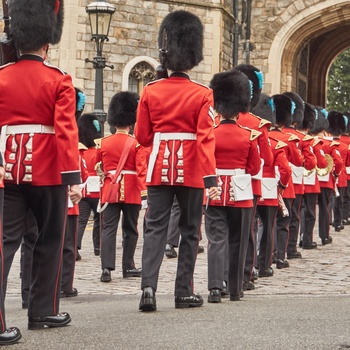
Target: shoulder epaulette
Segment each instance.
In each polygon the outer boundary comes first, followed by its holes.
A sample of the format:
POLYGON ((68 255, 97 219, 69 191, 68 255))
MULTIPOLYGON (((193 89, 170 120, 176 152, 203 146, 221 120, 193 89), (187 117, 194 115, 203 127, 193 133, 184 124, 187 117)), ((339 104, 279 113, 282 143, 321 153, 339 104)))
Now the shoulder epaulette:
POLYGON ((279 149, 283 148, 287 146, 288 146, 285 142, 281 141, 278 141, 275 147, 276 150, 279 149))
POLYGON ((250 141, 252 141, 259 137, 262 133, 256 130, 253 129, 251 130, 250 141))
POLYGON ((101 146, 102 138, 98 138, 100 139, 94 139, 95 146, 96 145, 99 149, 101 146))
POLYGON ((313 147, 320 143, 323 143, 322 139, 318 138, 315 138, 314 141, 313 146, 312 144, 313 147))
POLYGON ((288 140, 289 141, 300 141, 300 138, 293 134, 292 133, 288 140))
POLYGON ((192 82, 203 87, 207 89, 210 89, 207 85, 200 83, 194 80, 189 80, 192 82))
POLYGON ((348 145, 348 149, 350 152, 350 145, 348 145))
POLYGON ((305 135, 305 136, 302 141, 308 141, 313 139, 315 138, 309 135, 305 135))
POLYGON ((88 149, 83 143, 79 142, 78 145, 78 149, 81 150, 87 150, 88 149))
POLYGON ((16 63, 17 62, 10 62, 6 64, 0 66, 0 69, 6 68, 7 67, 16 63))
POLYGON ((341 145, 340 144, 340 143, 336 141, 332 141, 330 145, 330 147, 337 146, 341 145))
POLYGON ((162 78, 160 79, 154 80, 149 82, 149 83, 146 84, 146 86, 151 85, 166 79, 167 78, 162 78))
POLYGON ((220 124, 214 124, 213 127, 213 129, 217 129, 215 128, 219 127, 220 124))
POLYGON ((66 72, 60 68, 56 66, 52 65, 45 61, 43 62, 44 64, 45 65, 50 68, 55 69, 62 73, 64 75, 65 75, 68 73, 66 72))

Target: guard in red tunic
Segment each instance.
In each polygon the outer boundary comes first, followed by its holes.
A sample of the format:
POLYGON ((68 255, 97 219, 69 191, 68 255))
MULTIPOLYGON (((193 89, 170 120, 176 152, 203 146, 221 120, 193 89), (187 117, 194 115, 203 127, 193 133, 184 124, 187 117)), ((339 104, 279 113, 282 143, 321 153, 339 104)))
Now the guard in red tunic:
POLYGON ((235 70, 230 71, 215 74, 210 84, 214 94, 214 107, 221 119, 220 123, 214 130, 216 143, 215 150, 219 190, 219 196, 209 201, 208 197, 208 206, 205 211, 205 229, 208 240, 208 288, 210 292, 207 302, 214 303, 221 302, 221 291, 223 287, 226 243, 228 239, 228 283, 231 301, 238 301, 242 295, 244 265, 249 237, 253 211, 253 194, 250 177, 255 175, 260 171, 261 163, 256 140, 260 135, 258 131, 239 126, 236 121, 240 114, 249 110, 250 100, 250 83, 245 74, 235 70), (247 194, 241 199, 237 192, 239 186, 245 187, 247 194))
POLYGON ((86 226, 90 216, 91 210, 93 213, 93 224, 92 237, 94 250, 94 254, 99 257, 100 253, 100 232, 101 228, 100 221, 100 214, 97 210, 100 197, 100 181, 95 169, 96 161, 97 146, 94 140, 101 139, 101 126, 95 114, 84 114, 78 119, 79 139, 80 143, 86 148, 81 147, 81 153, 82 157, 85 162, 89 175, 86 185, 83 191, 83 197, 79 204, 78 232, 77 249, 78 249, 77 256, 81 259, 79 252, 82 246, 82 240, 86 226))
POLYGON ((101 250, 101 263, 102 273, 100 278, 101 282, 111 282, 111 271, 115 271, 116 249, 116 236, 121 213, 123 213, 123 227, 124 237, 122 263, 123 277, 141 277, 142 270, 134 266, 134 256, 138 239, 138 230, 137 226, 141 204, 141 200, 146 198, 147 192, 145 182, 146 170, 146 152, 129 133, 136 120, 136 112, 139 96, 130 92, 119 92, 112 97, 108 111, 108 123, 116 128, 116 133, 102 139, 96 155, 96 162, 101 164, 97 166, 103 173, 103 183, 101 191, 101 202, 103 213, 102 221, 101 250), (117 188, 113 201, 109 197, 109 191, 112 191, 112 181, 114 177, 117 188))
POLYGON ((144 244, 142 258, 143 273, 141 287, 143 291, 139 307, 141 311, 156 311, 156 293, 160 266, 164 256, 169 218, 175 195, 180 207, 179 226, 181 237, 178 253, 178 266, 175 287, 175 308, 184 308, 200 306, 204 303, 202 297, 193 293, 193 276, 199 241, 199 234, 202 216, 203 188, 208 188, 211 197, 217 195, 214 152, 215 144, 213 129, 214 114, 212 90, 189 79, 188 72, 203 59, 203 26, 199 18, 190 12, 179 10, 168 14, 163 21, 159 31, 158 43, 161 48, 167 41, 165 67, 172 71, 170 77, 150 83, 143 90, 138 108, 135 136, 143 147, 153 147, 150 155, 147 178, 148 194, 148 209, 145 216, 144 244))
POLYGON ((332 238, 329 234, 330 226, 330 216, 329 209, 330 197, 334 194, 336 187, 336 180, 339 176, 343 166, 343 162, 339 150, 338 151, 339 142, 333 141, 326 130, 327 130, 329 125, 326 117, 328 113, 324 116, 325 110, 317 108, 318 114, 318 118, 316 119, 314 127, 310 130, 310 134, 318 138, 322 138, 322 151, 329 160, 329 169, 323 173, 318 173, 318 178, 321 192, 318 196, 318 206, 319 210, 318 215, 318 224, 319 236, 323 245, 332 243, 332 238))
POLYGON ((32 210, 38 227, 38 237, 34 246, 31 274, 31 285, 29 293, 28 329, 41 329, 47 326, 51 327, 64 326, 72 320, 68 313, 59 313, 60 271, 67 207, 68 194, 73 203, 78 203, 81 198, 78 141, 78 133, 75 117, 75 92, 71 77, 58 68, 48 65, 45 60, 49 42, 55 44, 59 42, 62 30, 63 19, 62 6, 59 1, 12 0, 9 8, 12 21, 12 36, 15 44, 21 55, 18 62, 1 67, 0 72, 0 123, 1 131, 0 148, 5 160, 4 239, 4 270, 5 285, 14 256, 21 243, 25 228, 28 210, 32 210))
MULTIPOLYGON (((299 245, 303 247, 303 249, 313 249, 317 248, 317 243, 313 239, 313 231, 316 220, 316 210, 318 194, 320 193, 320 188, 317 171, 325 171, 328 164, 327 160, 322 149, 323 140, 312 136, 312 142, 311 146, 316 159, 316 167, 318 168, 307 172, 307 176, 304 176, 304 192, 303 199, 304 205, 301 217, 301 239, 299 245)), ((314 127, 319 113, 312 104, 305 103, 304 116, 301 129, 300 131, 308 135, 314 127)))
MULTIPOLYGON (((268 138, 268 131, 271 126, 271 122, 251 113, 248 111, 240 114, 238 122, 241 125, 258 131, 261 133, 258 139, 259 152, 264 164, 268 166, 272 165, 273 161, 273 156, 268 138)), ((245 265, 244 282, 244 290, 254 289, 252 274, 256 257, 256 233, 254 229, 255 215, 258 198, 261 197, 261 185, 262 171, 256 176, 254 176, 252 182, 254 197, 254 215, 252 216, 251 233, 249 240, 245 265)), ((249 79, 252 85, 253 92, 252 90, 251 108, 255 107, 259 101, 260 94, 263 87, 263 73, 258 68, 251 65, 242 64, 235 67, 234 69, 238 70, 245 74, 249 79)))
POLYGON ((296 167, 292 165, 292 177, 294 186, 295 196, 293 203, 289 228, 289 235, 287 249, 287 259, 302 258, 301 253, 297 251, 297 246, 300 228, 300 214, 302 202, 302 198, 304 193, 304 171, 308 172, 315 171, 316 165, 316 158, 313 152, 312 144, 314 140, 311 136, 300 131, 304 117, 305 103, 298 94, 291 92, 286 92, 285 95, 292 99, 296 106, 292 118, 293 118, 291 126, 281 129, 286 133, 296 135, 300 140, 298 146, 303 156, 304 160, 302 167, 296 167))
MULTIPOLYGON (((299 148, 298 147, 299 137, 283 132, 282 129, 291 126, 292 118, 295 106, 293 101, 288 97, 284 95, 274 95, 273 99, 276 110, 276 127, 270 131, 269 135, 280 141, 282 141, 289 146, 285 149, 287 157, 290 163, 297 167, 301 167, 304 161, 304 159, 299 148)), ((288 213, 284 214, 282 211, 278 211, 276 223, 277 246, 276 253, 276 267, 280 269, 285 267, 289 267, 289 263, 285 258, 289 234, 289 227, 291 216, 292 205, 295 198, 294 188, 292 178, 290 178, 287 188, 283 192, 283 200, 288 213)))

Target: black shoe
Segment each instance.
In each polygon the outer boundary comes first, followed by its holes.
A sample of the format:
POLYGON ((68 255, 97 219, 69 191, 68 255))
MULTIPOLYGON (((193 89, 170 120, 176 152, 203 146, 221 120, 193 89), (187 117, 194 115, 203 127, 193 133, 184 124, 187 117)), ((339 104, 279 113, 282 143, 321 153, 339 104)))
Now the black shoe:
POLYGON ((111 280, 111 273, 109 269, 105 268, 106 269, 103 269, 100 279, 101 282, 110 282, 111 280))
POLYGON ((156 311, 156 301, 155 290, 151 287, 145 287, 144 289, 143 287, 143 292, 141 298, 139 306, 139 310, 142 311, 156 311))
POLYGON ((302 258, 302 256, 300 252, 293 252, 291 253, 287 253, 287 259, 295 259, 302 258))
POLYGON ((142 273, 142 269, 140 268, 135 268, 133 269, 127 270, 123 270, 123 278, 132 277, 141 277, 142 273))
POLYGON ((22 301, 22 309, 28 309, 29 304, 28 301, 22 301))
POLYGON ((272 267, 267 268, 269 269, 263 270, 259 270, 259 278, 264 277, 269 277, 273 276, 274 272, 272 267))
POLYGON ((348 220, 342 220, 342 224, 345 225, 350 225, 350 220, 346 219, 348 220))
POLYGON ((327 238, 322 239, 322 245, 326 245, 332 243, 332 237, 330 236, 327 238))
POLYGON ((220 303, 221 301, 221 290, 219 289, 211 289, 209 294, 208 297, 208 302, 211 303, 220 303))
POLYGON ((226 298, 229 297, 230 294, 227 287, 227 282, 225 281, 223 281, 223 287, 221 291, 221 296, 222 298, 226 298))
POLYGON ((258 273, 256 269, 253 269, 251 277, 250 281, 251 280, 253 282, 258 279, 258 273))
POLYGON ((312 242, 309 244, 304 244, 302 248, 305 249, 315 249, 317 248, 317 244, 316 242, 312 242))
POLYGON ((198 254, 203 253, 204 253, 205 250, 203 246, 199 245, 198 248, 197 252, 198 254))
POLYGON ((170 259, 172 258, 176 258, 177 257, 177 253, 174 248, 175 247, 170 244, 166 244, 165 251, 165 256, 170 259))
POLYGON ((335 226, 335 230, 336 232, 340 232, 342 230, 342 226, 335 226))
POLYGON ((244 293, 242 289, 238 295, 236 294, 230 294, 230 301, 240 301, 240 299, 244 297, 244 293))
POLYGON ((94 255, 96 256, 100 256, 100 248, 94 248, 94 255))
POLYGON ((254 290, 255 288, 255 286, 253 282, 251 281, 247 282, 243 282, 243 291, 245 291, 254 290))
POLYGON ((20 330, 16 327, 12 327, 7 329, 2 333, 0 333, 0 346, 3 345, 9 345, 17 343, 21 338, 22 336, 20 330))
POLYGON ((76 261, 78 261, 82 259, 80 254, 79 251, 77 251, 76 256, 76 261))
POLYGON ((277 269, 288 268, 289 266, 289 262, 286 260, 282 260, 278 259, 276 262, 276 267, 277 269))
POLYGON ((30 330, 34 330, 43 329, 46 327, 44 326, 51 327, 63 327, 70 323, 71 319, 68 313, 60 313, 58 314, 53 316, 33 317, 28 316, 28 329, 30 330))
POLYGON ((71 297, 76 297, 78 294, 78 290, 75 288, 71 289, 73 290, 67 291, 61 291, 60 294, 60 298, 71 297))
POLYGON ((184 308, 195 307, 199 307, 203 305, 203 300, 202 296, 193 294, 190 296, 183 297, 179 296, 175 296, 175 308, 184 308))

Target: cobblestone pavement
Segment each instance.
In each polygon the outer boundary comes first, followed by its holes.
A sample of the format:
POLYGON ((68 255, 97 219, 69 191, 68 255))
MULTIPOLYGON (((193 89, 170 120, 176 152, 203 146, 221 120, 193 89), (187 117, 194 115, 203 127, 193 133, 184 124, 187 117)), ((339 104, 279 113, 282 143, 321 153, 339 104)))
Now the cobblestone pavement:
MULTIPOLYGON (((255 283, 256 289, 247 293, 251 295, 267 296, 276 295, 313 295, 350 294, 350 226, 346 226, 341 232, 335 232, 331 227, 332 244, 322 246, 315 227, 314 239, 319 245, 317 250, 308 250, 298 249, 302 254, 302 259, 296 259, 290 260, 290 267, 280 270, 275 269, 274 277, 258 279, 255 283)), ((116 270, 112 272, 112 281, 108 283, 103 283, 99 280, 101 272, 100 259, 93 254, 91 231, 91 224, 85 232, 82 248, 80 252, 82 259, 76 263, 76 268, 74 285, 78 290, 80 295, 100 294, 119 295, 140 295, 140 278, 122 278, 121 261, 121 232, 118 228, 116 270)), ((157 294, 173 295, 173 290, 177 264, 177 259, 169 259, 165 257, 161 268, 157 294)), ((198 254, 194 279, 196 293, 207 295, 207 257, 206 253, 198 254)), ((7 296, 20 296, 19 261, 19 251, 14 260, 9 279, 7 296)), ((143 238, 141 233, 135 256, 136 267, 141 267, 141 259, 143 238)), ((142 229, 142 223, 144 211, 140 212, 139 225, 142 229)), ((204 233, 201 243, 206 248, 207 241, 204 233)))

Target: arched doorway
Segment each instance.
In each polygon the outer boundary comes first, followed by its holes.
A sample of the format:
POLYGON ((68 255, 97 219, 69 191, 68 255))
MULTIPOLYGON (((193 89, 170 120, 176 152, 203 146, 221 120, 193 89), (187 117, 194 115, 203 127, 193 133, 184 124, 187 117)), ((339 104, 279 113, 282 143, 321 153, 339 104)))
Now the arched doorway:
POLYGON ((329 68, 335 57, 346 48, 350 46, 350 3, 346 1, 340 1, 335 4, 330 0, 306 8, 293 17, 279 29, 272 43, 269 55, 269 71, 266 77, 266 83, 271 85, 271 94, 287 91, 296 91, 309 103, 324 106, 326 98, 326 81, 329 68))

